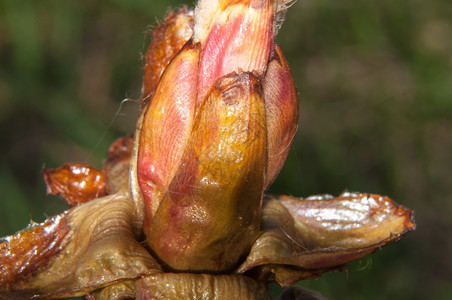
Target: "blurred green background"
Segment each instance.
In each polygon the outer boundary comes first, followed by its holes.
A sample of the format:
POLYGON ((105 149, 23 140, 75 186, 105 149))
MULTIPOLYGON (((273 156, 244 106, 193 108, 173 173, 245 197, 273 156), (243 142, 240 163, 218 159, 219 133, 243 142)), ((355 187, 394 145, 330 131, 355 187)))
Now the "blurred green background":
MULTIPOLYGON (((327 274, 316 280, 302 281, 300 285, 319 291, 331 299, 452 299, 452 1, 388 0, 303 0, 295 4, 289 11, 278 40, 290 63, 301 98, 300 125, 294 147, 280 176, 272 188, 272 192, 303 196, 322 193, 338 194, 346 189, 387 195, 416 212, 417 231, 369 257, 349 265, 347 272, 327 274)), ((109 144, 116 138, 133 132, 137 116, 143 63, 141 57, 149 41, 148 30, 166 15, 169 6, 192 5, 192 1, 107 0, 103 1, 73 0, 1 0, 0 8, 0 236, 11 234, 27 225, 31 219, 38 222, 65 209, 63 202, 52 196, 45 196, 45 187, 40 171, 43 166, 56 167, 68 162, 88 162, 100 168, 109 144), (123 98, 131 98, 118 110, 123 98)), ((281 290, 272 285, 273 296, 281 290)))

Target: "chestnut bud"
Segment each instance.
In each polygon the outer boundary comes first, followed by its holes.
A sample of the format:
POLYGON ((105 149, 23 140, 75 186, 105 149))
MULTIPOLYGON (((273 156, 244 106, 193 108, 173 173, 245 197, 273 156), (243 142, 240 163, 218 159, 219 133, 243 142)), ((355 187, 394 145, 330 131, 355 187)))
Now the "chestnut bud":
POLYGON ((195 10, 193 35, 178 52, 163 72, 141 117, 135 139, 135 163, 132 163, 132 185, 137 182, 140 190, 133 197, 143 199, 145 209, 144 224, 147 245, 168 268, 174 270, 224 272, 236 267, 242 257, 246 255, 259 232, 261 208, 263 193, 277 176, 288 154, 298 123, 298 98, 288 65, 279 47, 275 44, 274 39, 288 1, 266 0, 200 0, 195 10))

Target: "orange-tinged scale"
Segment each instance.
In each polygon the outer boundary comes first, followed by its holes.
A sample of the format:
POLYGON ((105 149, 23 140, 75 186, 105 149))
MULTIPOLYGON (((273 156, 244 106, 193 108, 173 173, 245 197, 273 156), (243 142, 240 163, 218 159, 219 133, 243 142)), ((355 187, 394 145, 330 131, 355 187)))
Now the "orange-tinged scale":
POLYGON ((172 269, 220 272, 230 270, 249 249, 259 230, 260 208, 265 178, 266 142, 265 111, 260 80, 250 73, 233 74, 219 79, 198 111, 191 136, 179 168, 147 231, 147 242, 159 258, 172 269))
POLYGON ((133 145, 133 136, 118 138, 110 147, 107 154, 107 159, 104 163, 103 167, 103 171, 105 176, 106 186, 106 190, 108 194, 111 194, 119 191, 120 190, 125 190, 128 188, 129 178, 130 161, 132 153, 133 145))
POLYGON ((249 4, 250 0, 242 1, 244 0, 220 0, 219 3, 218 7, 222 10, 225 10, 225 8, 231 5, 242 4, 242 5, 245 4, 245 5, 249 4))
POLYGON ((128 136, 126 137, 122 137, 117 139, 110 147, 107 153, 107 161, 112 162, 117 162, 130 159, 131 154, 133 146, 133 138, 132 136, 128 136))
POLYGON ((268 138, 268 160, 266 189, 273 183, 283 166, 291 147, 296 132, 298 121, 298 96, 289 66, 280 48, 276 45, 274 54, 266 73, 264 81, 264 94, 266 109, 267 130, 268 138))
POLYGON ((57 194, 67 201, 68 205, 75 205, 89 201, 106 195, 105 177, 103 173, 87 164, 79 163, 71 163, 55 169, 43 169, 42 171, 47 187, 47 194, 57 194))

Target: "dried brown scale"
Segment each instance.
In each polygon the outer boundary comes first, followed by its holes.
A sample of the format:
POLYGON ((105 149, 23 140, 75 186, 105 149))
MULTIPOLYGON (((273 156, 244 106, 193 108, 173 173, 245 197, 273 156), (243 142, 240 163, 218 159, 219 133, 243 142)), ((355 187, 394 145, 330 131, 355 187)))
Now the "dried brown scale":
POLYGON ((396 205, 388 197, 356 193, 346 193, 339 197, 323 196, 308 200, 285 196, 266 196, 263 209, 262 234, 255 243, 246 261, 238 268, 237 272, 241 273, 258 266, 268 264, 279 264, 290 265, 307 269, 324 269, 333 268, 372 253, 387 244, 399 239, 407 232, 415 229, 412 211, 396 205), (377 206, 363 206, 356 211, 346 204, 351 202, 360 203, 364 198, 378 198, 377 206), (366 215, 365 219, 359 223, 359 228, 354 228, 347 226, 353 222, 356 215, 361 216, 366 215), (333 221, 343 229, 335 227, 321 227, 322 221, 333 221), (318 210, 317 217, 309 214, 301 216, 296 212, 307 212, 313 207, 318 210), (366 214, 370 210, 378 211, 380 216, 385 216, 385 220, 379 220, 378 216, 366 214), (318 215, 326 215, 328 219, 317 219, 318 215), (335 215, 329 216, 330 209, 334 207, 335 215), (390 212, 386 211, 389 206, 390 212))
POLYGON ((61 197, 71 206, 86 202, 106 195, 105 174, 87 164, 77 163, 71 163, 55 169, 43 169, 42 171, 47 187, 47 193, 59 195, 61 197))
POLYGON ((0 245, 0 287, 4 287, 7 291, 18 282, 23 281, 30 277, 37 271, 48 264, 51 258, 57 254, 63 247, 62 243, 69 231, 65 218, 65 213, 51 218, 40 224, 32 224, 26 229, 12 236, 5 237, 0 245))
MULTIPOLYGON (((68 231, 62 242, 62 247, 48 259, 46 264, 40 265, 38 270, 28 277, 26 281, 12 281, 9 286, 0 285, 0 298, 7 296, 14 298, 21 297, 28 298, 34 295, 41 295, 52 298, 61 298, 75 296, 80 296, 101 287, 123 281, 161 272, 160 266, 141 245, 137 240, 133 232, 133 225, 135 221, 135 210, 128 194, 123 191, 114 195, 96 199, 68 210, 62 217, 68 231)), ((20 246, 30 251, 29 238, 32 241, 38 237, 45 239, 45 236, 32 236, 33 231, 24 231, 30 234, 21 238, 20 246)), ((10 243, 7 241, 0 245, 18 253, 18 249, 10 248, 10 243)), ((0 261, 2 266, 7 256, 1 256, 0 261)), ((34 255, 30 253, 32 260, 34 255)))
POLYGON ((106 190, 108 194, 113 194, 123 190, 128 190, 129 178, 129 170, 130 162, 133 146, 133 137, 122 137, 115 141, 111 146, 108 151, 107 155, 107 159, 104 163, 103 170, 105 176, 106 186, 106 190))

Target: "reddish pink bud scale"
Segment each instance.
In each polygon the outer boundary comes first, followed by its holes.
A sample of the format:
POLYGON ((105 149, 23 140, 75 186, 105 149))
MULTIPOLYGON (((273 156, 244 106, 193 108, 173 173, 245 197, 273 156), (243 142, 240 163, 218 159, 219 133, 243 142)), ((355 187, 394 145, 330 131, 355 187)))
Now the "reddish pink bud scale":
POLYGON ((138 182, 144 197, 148 216, 152 218, 158 205, 158 199, 162 198, 178 166, 190 133, 194 114, 194 109, 196 102, 196 89, 199 46, 188 44, 186 46, 167 68, 144 115, 143 122, 139 138, 138 169, 138 182))
POLYGON ((265 71, 273 47, 274 37, 272 26, 274 19, 270 1, 265 1, 265 3, 259 6, 251 5, 254 3, 242 4, 231 4, 223 11, 217 12, 219 20, 214 22, 205 40, 199 40, 203 45, 203 51, 200 66, 200 76, 198 90, 198 98, 203 98, 213 83, 214 80, 232 72, 247 71, 253 71, 261 74, 265 71))
POLYGON ((264 95, 266 107, 266 112, 268 133, 268 157, 267 178, 266 189, 270 186, 276 178, 280 171, 286 159, 291 147, 297 127, 298 121, 298 97, 293 78, 286 60, 279 46, 276 46, 273 60, 269 64, 264 83, 264 95))

